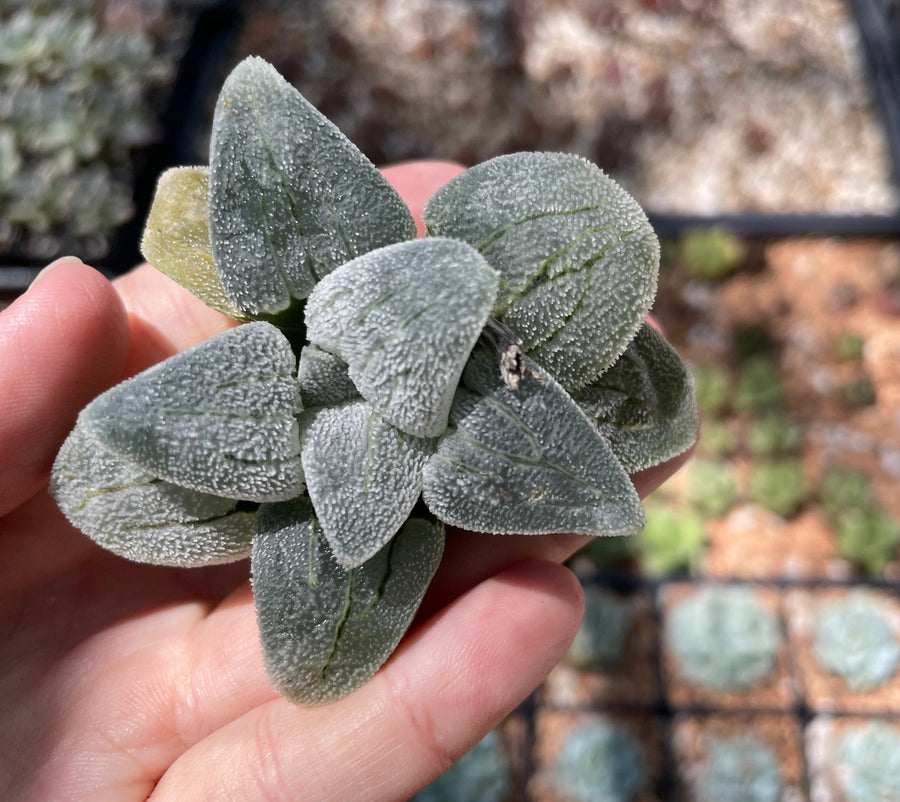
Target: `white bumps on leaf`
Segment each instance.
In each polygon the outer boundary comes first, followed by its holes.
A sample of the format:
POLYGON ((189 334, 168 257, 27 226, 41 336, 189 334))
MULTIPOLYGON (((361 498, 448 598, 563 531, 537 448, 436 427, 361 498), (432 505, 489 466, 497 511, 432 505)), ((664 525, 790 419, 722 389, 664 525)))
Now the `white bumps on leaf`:
POLYGON ((369 559, 397 532, 412 510, 421 492, 423 466, 434 447, 432 442, 406 434, 390 424, 362 400, 305 413, 302 437, 302 462, 308 491, 319 521, 336 560, 346 569, 354 568, 369 559))
POLYGON ((212 494, 251 501, 281 500, 293 497, 302 490, 299 431, 295 415, 300 409, 294 356, 288 341, 272 324, 259 322, 236 327, 174 356, 103 393, 80 413, 79 420, 104 446, 126 460, 167 481, 212 494))
POLYGON ((145 227, 141 245, 141 253, 157 269, 183 286, 212 308, 232 318, 243 318, 242 314, 229 301, 215 267, 210 243, 208 219, 208 169, 204 167, 177 167, 165 171, 160 177, 145 227))
POLYGON ((211 137, 209 214, 212 250, 225 290, 234 305, 249 316, 271 316, 286 311, 293 301, 306 298, 316 282, 340 264, 375 248, 415 236, 415 224, 405 203, 381 174, 347 138, 262 59, 251 57, 240 63, 226 79, 217 102, 211 137))
POLYGON ((631 535, 644 525, 643 510, 633 485, 605 441, 577 405, 551 377, 526 358, 525 369, 515 391, 505 384, 494 352, 479 345, 468 364, 450 416, 451 429, 443 436, 424 470, 423 499, 432 513, 448 524, 481 532, 532 534, 563 532, 597 535, 631 535))
POLYGON ((657 465, 686 451, 696 440, 699 418, 691 375, 678 354, 650 324, 645 323, 619 360, 596 381, 573 394, 573 398, 595 423, 627 472, 632 473, 657 465))
POLYGON ((335 560, 307 498, 260 507, 259 530, 254 542, 251 560, 253 589, 267 672, 274 685, 284 696, 300 704, 325 704, 346 695, 367 681, 392 653, 409 626, 441 559, 444 538, 442 525, 411 517, 395 538, 366 563, 348 572, 335 560))
POLYGON ((502 276, 494 315, 522 338, 524 348, 569 391, 588 385, 616 360, 643 323, 656 290, 659 254, 656 236, 638 203, 594 165, 580 157, 558 153, 521 153, 498 157, 468 169, 436 192, 426 203, 424 218, 429 234, 459 238, 475 246, 502 276))
POLYGON ((497 291, 497 275, 475 249, 460 241, 436 237, 396 244, 374 251, 343 265, 321 281, 308 299, 306 310, 307 333, 310 341, 344 360, 349 366, 349 376, 365 400, 398 429, 420 437, 435 437, 445 430, 454 392, 467 359, 489 315, 497 291))
POLYGON ((302 348, 298 366, 298 378, 302 403, 305 408, 335 405, 359 397, 359 393, 349 376, 347 364, 337 356, 314 345, 307 345, 302 348))
POLYGON ((234 561, 249 555, 256 528, 256 511, 243 508, 237 501, 189 490, 159 479, 151 473, 122 459, 99 442, 84 425, 78 424, 60 449, 52 470, 50 489, 59 506, 70 522, 101 546, 125 558, 146 563, 184 567, 193 567, 234 561))

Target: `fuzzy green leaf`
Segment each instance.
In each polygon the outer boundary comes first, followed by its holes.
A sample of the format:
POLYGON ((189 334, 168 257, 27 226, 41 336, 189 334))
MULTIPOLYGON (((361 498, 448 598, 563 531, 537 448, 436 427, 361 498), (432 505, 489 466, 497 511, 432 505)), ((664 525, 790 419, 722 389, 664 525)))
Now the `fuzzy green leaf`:
POLYGON ((681 454, 693 444, 696 438, 699 422, 697 407, 690 373, 678 354, 651 325, 645 323, 620 359, 597 380, 587 387, 572 394, 573 398, 596 424, 627 472, 634 472, 648 468, 681 454))
POLYGON ((268 674, 278 691, 299 704, 324 704, 345 696, 367 681, 393 652, 411 622, 438 565, 443 549, 443 527, 421 519, 411 518, 396 537, 370 560, 348 572, 335 561, 308 499, 261 506, 251 560, 257 614, 268 674))
POLYGON ((415 225, 407 206, 370 161, 269 64, 256 57, 243 60, 228 77, 219 95, 212 128, 210 175, 210 228, 213 254, 226 291, 235 306, 251 316, 271 316, 284 312, 294 301, 306 298, 318 280, 346 261, 376 248, 415 236, 415 225))
POLYGON ((234 318, 244 317, 229 301, 215 267, 210 243, 208 217, 208 170, 204 167, 177 167, 166 171, 160 177, 141 241, 141 252, 154 267, 183 286, 212 308, 234 318))
POLYGON ((405 434, 382 418, 364 401, 356 401, 333 407, 323 408, 304 416, 302 434, 302 461, 308 492, 325 536, 337 561, 346 569, 354 568, 369 559, 393 537, 411 512, 421 492, 423 465, 433 449, 432 442, 405 434))
POLYGON ((309 298, 305 312, 309 340, 340 357, 349 364, 349 375, 361 394, 383 417, 403 431, 421 437, 438 436, 446 427, 449 408, 463 368, 493 305, 498 277, 475 250, 461 241, 433 238, 395 244, 360 257, 339 268, 321 281, 309 298))
POLYGON ((162 565, 193 567, 229 562, 249 556, 252 538, 256 529, 256 513, 236 501, 194 491, 161 480, 149 472, 120 458, 98 441, 84 425, 78 424, 59 450, 52 472, 50 489, 59 506, 70 522, 101 546, 127 559, 162 565))
POLYGON ((79 418, 108 449, 167 481, 217 495, 254 501, 280 500, 294 497, 302 488, 298 424, 294 416, 300 408, 294 356, 287 340, 272 324, 257 322, 234 328, 178 354, 105 392, 82 411, 79 418))
POLYGON ((475 246, 501 275, 495 315, 522 338, 525 352, 545 367, 569 391, 591 383, 621 355, 644 321, 656 290, 660 246, 640 205, 599 169, 580 157, 556 153, 520 153, 491 159, 462 173, 436 192, 426 204, 424 218, 430 234, 459 238, 475 246))
POLYGON ((644 523, 643 511, 635 489, 606 442, 578 406, 552 378, 528 359, 515 391, 504 382, 495 353, 479 345, 466 369, 450 415, 451 429, 440 439, 437 450, 425 466, 423 498, 430 511, 446 523, 477 531, 530 534, 565 532, 598 535, 634 534, 644 523))
POLYGON ((305 408, 328 406, 359 398, 359 393, 349 376, 347 364, 338 357, 313 345, 306 345, 302 349, 298 366, 298 378, 302 403, 305 408))

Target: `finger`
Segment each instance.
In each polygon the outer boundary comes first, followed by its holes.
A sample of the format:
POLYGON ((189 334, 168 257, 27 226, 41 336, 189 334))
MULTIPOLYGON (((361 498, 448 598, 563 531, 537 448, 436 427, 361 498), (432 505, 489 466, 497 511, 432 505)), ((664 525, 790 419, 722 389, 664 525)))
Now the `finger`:
POLYGON ((280 698, 260 705, 189 749, 164 775, 151 798, 155 800, 236 799, 343 799, 394 800, 407 798, 458 759, 531 692, 563 654, 576 631, 582 612, 582 595, 576 579, 568 570, 550 563, 522 564, 478 586, 425 624, 402 645, 382 670, 368 683, 347 698, 322 708, 302 708, 280 698))
POLYGON ((425 232, 422 216, 423 209, 426 201, 434 192, 466 168, 456 162, 435 161, 419 161, 389 166, 381 169, 382 174, 395 188, 407 204, 416 222, 418 235, 422 236, 425 232))
POLYGON ((71 257, 53 263, 20 298, 0 314, 0 388, 0 512, 2 516, 34 494, 47 480, 52 461, 63 439, 72 427, 78 412, 86 403, 121 377, 129 340, 128 324, 122 305, 111 285, 100 273, 71 257))
POLYGON ((126 368, 127 374, 132 375, 184 349, 237 325, 236 321, 212 309, 186 289, 148 264, 144 264, 116 279, 114 283, 127 311, 132 331, 132 341, 126 368))

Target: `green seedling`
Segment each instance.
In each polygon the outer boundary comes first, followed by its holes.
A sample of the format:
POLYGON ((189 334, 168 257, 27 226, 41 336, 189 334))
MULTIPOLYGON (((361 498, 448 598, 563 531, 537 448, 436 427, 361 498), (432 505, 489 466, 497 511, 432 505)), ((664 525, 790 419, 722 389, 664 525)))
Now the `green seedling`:
POLYGON ((847 331, 841 333, 835 338, 833 346, 835 355, 838 360, 844 362, 858 361, 862 358, 865 347, 865 339, 857 333, 847 331))
POLYGON ((737 412, 757 414, 777 408, 783 400, 783 389, 778 369, 775 363, 767 357, 757 355, 747 360, 742 369, 734 392, 733 405, 737 412))
POLYGON ((853 691, 862 692, 872 689, 890 680, 895 674, 900 656, 900 647, 883 608, 871 594, 861 591, 849 593, 843 600, 824 604, 818 612, 814 628, 813 651, 819 662, 828 670, 842 677, 853 691))
POLYGON ((714 227, 706 229, 699 229, 687 232, 679 239, 679 259, 684 268, 692 278, 707 281, 718 281, 726 278, 735 272, 746 258, 747 248, 743 241, 731 231, 722 227, 714 227))
POLYGON ((689 571, 695 569, 700 555, 705 545, 705 526, 702 517, 691 511, 680 511, 661 505, 652 505, 647 512, 647 522, 644 528, 635 539, 642 569, 652 575, 660 576, 682 571, 689 571))
POLYGON ((715 418, 727 411, 731 404, 733 393, 732 381, 726 369, 714 363, 709 362, 696 365, 692 372, 695 383, 697 403, 705 418, 715 418))
POLYGON ((868 375, 863 375, 841 386, 839 391, 841 401, 846 408, 850 410, 859 409, 874 405, 878 399, 874 383, 868 375))
POLYGON ((437 192, 425 205, 426 237, 416 240, 412 214, 376 168, 266 62, 250 57, 228 76, 216 105, 208 167, 179 167, 162 175, 143 237, 143 253, 157 268, 241 324, 113 387, 84 409, 53 467, 51 489, 67 518, 95 541, 124 557, 163 565, 198 566, 249 557, 266 667, 278 691, 301 704, 325 703, 355 690, 388 658, 407 629, 440 561, 446 523, 485 533, 629 535, 643 527, 644 513, 629 475, 684 452, 696 438, 697 416, 691 380, 679 357, 645 321, 657 285, 658 245, 646 217, 633 199, 591 163, 566 154, 526 153, 503 156, 468 169, 437 192))
POLYGON ((689 475, 688 500, 692 508, 702 516, 709 518, 724 516, 738 501, 738 487, 734 471, 729 464, 697 459, 691 464, 689 475))
POLYGON ((775 412, 770 412, 752 421, 747 429, 746 438, 747 448, 754 457, 768 458, 793 455, 801 450, 804 440, 804 427, 779 413, 775 412))
POLYGON ((764 679, 775 669, 780 642, 777 618, 761 605, 750 590, 745 588, 709 585, 673 606, 666 620, 664 634, 667 647, 676 659, 679 673, 690 682, 717 690, 743 690, 764 679))
POLYGON ((770 510, 781 517, 788 518, 795 514, 805 502, 807 498, 807 485, 802 464, 799 460, 791 458, 763 462, 753 466, 750 478, 750 494, 751 500, 770 510))

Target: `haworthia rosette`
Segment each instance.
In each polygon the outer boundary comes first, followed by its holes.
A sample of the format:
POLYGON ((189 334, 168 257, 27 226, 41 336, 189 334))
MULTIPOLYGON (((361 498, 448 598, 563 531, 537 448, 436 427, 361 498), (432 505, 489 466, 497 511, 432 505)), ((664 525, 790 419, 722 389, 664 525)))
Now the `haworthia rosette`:
POLYGON ((208 169, 204 167, 177 167, 166 171, 160 177, 141 241, 141 253, 154 267, 183 286, 212 308, 234 318, 244 317, 230 302, 215 267, 210 243, 208 219, 208 169))
POLYGON ((440 561, 444 539, 442 525, 411 517, 397 536, 366 563, 347 572, 332 555, 308 499, 304 498, 260 507, 258 536, 254 539, 251 561, 253 587, 266 665, 270 680, 283 695, 300 704, 325 704, 346 695, 367 681, 390 656, 409 626, 440 561))
POLYGON ((354 568, 369 559, 397 532, 412 510, 421 492, 423 465, 433 449, 433 442, 406 434, 390 424, 363 401, 356 401, 304 414, 301 446, 302 461, 308 492, 326 538, 337 561, 346 569, 354 568))
POLYGON ((211 494, 253 501, 281 500, 293 497, 303 489, 298 426, 295 416, 300 407, 294 356, 288 341, 274 326, 259 321, 234 328, 178 354, 105 392, 81 412, 78 420, 111 451, 162 479, 211 494))
POLYGON ((252 538, 256 530, 256 513, 236 501, 190 490, 162 480, 145 470, 122 459, 105 447, 82 425, 77 425, 60 449, 52 470, 50 489, 69 521, 101 546, 127 559, 153 564, 192 567, 229 562, 249 556, 252 538))
POLYGON ((307 334, 311 342, 341 357, 349 366, 349 375, 364 399, 397 428, 419 437, 435 437, 445 430, 450 405, 463 368, 493 305, 498 278, 479 253, 462 241, 430 238, 393 245, 361 256, 336 270, 319 283, 306 303, 307 334))
POLYGON ((218 99, 212 129, 210 165, 209 207, 212 250, 224 287, 233 304, 249 316, 273 316, 285 311, 294 301, 306 298, 317 281, 345 262, 367 251, 415 236, 415 225, 409 210, 389 183, 349 140, 262 59, 250 57, 239 64, 227 78, 218 99))
POLYGON ((573 394, 573 398, 596 424, 624 468, 631 473, 651 467, 682 453, 695 442, 699 421, 690 372, 677 353, 652 325, 645 323, 619 360, 596 381, 573 394))
POLYGON ((347 364, 337 356, 314 345, 307 345, 302 348, 298 366, 298 378, 302 403, 305 408, 335 405, 349 400, 360 398, 359 393, 349 376, 349 370, 347 364))
POLYGON ((622 535, 637 532, 644 524, 643 511, 635 489, 605 441, 574 401, 552 378, 528 359, 516 390, 509 387, 502 377, 497 358, 490 349, 479 345, 468 364, 450 416, 451 425, 424 469, 423 499, 431 512, 446 523, 471 530, 496 533, 542 534, 558 532, 598 535, 622 535))
POLYGON ((659 255, 658 242, 648 221, 637 202, 593 164, 578 156, 556 153, 522 153, 497 157, 465 171, 436 192, 426 204, 424 218, 429 234, 458 238, 472 244, 501 275, 495 315, 522 338, 524 349, 570 391, 591 383, 618 358, 641 326, 656 291, 659 255))

